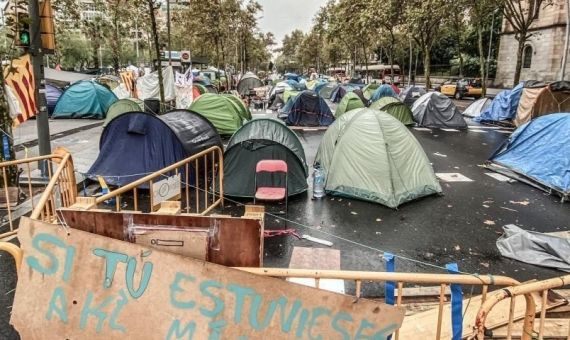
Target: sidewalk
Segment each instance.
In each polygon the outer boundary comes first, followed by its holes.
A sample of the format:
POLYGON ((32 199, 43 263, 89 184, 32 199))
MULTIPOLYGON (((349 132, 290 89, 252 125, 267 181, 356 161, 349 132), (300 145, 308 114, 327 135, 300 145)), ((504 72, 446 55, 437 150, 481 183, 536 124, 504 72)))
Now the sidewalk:
MULTIPOLYGON (((103 120, 85 120, 71 119, 65 120, 49 120, 51 150, 59 146, 67 148, 73 156, 75 168, 79 173, 86 173, 99 154, 99 139, 102 132, 103 120)), ((13 129, 14 143, 17 159, 38 156, 39 154, 37 143, 37 131, 36 120, 30 120, 13 129)))

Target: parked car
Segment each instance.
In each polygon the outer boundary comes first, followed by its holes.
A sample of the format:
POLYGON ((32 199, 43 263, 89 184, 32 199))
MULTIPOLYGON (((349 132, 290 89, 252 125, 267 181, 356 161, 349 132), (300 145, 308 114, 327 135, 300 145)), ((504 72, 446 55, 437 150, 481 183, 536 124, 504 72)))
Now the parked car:
POLYGON ((465 79, 455 80, 451 79, 444 82, 441 86, 436 87, 436 91, 438 91, 445 95, 452 97, 459 100, 465 97, 469 97, 480 98, 482 95, 482 89, 480 81, 476 80, 469 80, 465 79))

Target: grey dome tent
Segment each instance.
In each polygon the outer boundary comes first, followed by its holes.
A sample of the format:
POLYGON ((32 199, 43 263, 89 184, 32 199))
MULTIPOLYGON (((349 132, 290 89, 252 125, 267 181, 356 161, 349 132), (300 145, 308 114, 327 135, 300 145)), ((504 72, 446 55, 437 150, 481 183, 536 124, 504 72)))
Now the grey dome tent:
POLYGON ((483 112, 491 105, 492 101, 490 98, 480 98, 471 104, 464 110, 463 114, 464 116, 473 118, 480 117, 482 112, 483 112))
POLYGON ((92 179, 99 175, 104 177, 109 185, 124 185, 143 177, 144 175, 161 169, 184 159, 213 146, 222 147, 221 139, 215 128, 208 120, 197 113, 185 110, 175 110, 159 116, 141 112, 130 112, 121 114, 110 121, 101 134, 99 146, 100 153, 87 173, 92 179))
POLYGON ((326 132, 320 145, 315 160, 315 165, 322 167, 326 174, 325 189, 329 194, 343 196, 379 203, 395 209, 401 204, 425 196, 441 192, 441 188, 428 159, 423 149, 413 135, 399 120, 384 112, 366 108, 349 111, 341 116, 326 132))
MULTIPOLYGON (((281 122, 273 119, 255 119, 245 124, 231 137, 224 154, 224 193, 229 196, 242 197, 253 197, 255 189, 254 177, 257 162, 264 159, 283 160, 288 164, 288 192, 290 196, 307 191, 307 183, 308 169, 303 148, 296 134, 281 122)), ((277 181, 278 177, 272 178, 277 181)), ((259 174, 269 176, 269 174, 259 174)))
POLYGON ((237 90, 240 95, 245 95, 249 94, 252 89, 263 86, 263 82, 254 74, 250 72, 248 72, 240 79, 237 85, 237 90))
POLYGON ((430 92, 425 94, 416 101, 412 107, 413 119, 419 126, 431 128, 467 129, 467 124, 459 111, 451 99, 444 95, 438 92, 430 92))
POLYGON ((425 88, 417 86, 409 86, 400 93, 399 98, 399 99, 407 105, 411 107, 417 99, 426 94, 427 93, 425 89, 425 88))

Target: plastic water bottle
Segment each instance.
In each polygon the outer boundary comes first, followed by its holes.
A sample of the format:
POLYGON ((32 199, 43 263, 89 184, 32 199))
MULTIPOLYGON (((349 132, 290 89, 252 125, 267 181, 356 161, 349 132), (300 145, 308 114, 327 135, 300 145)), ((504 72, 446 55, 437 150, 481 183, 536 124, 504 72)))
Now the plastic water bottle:
POLYGON ((321 198, 325 196, 325 173, 323 169, 318 166, 314 168, 313 175, 313 197, 316 198, 321 198))

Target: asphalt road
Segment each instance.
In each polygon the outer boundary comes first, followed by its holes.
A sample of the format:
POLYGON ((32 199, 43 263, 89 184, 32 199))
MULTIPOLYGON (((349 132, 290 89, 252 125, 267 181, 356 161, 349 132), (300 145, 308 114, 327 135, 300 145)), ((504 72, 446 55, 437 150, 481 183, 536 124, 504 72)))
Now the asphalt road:
MULTIPOLYGON (((570 209, 557 198, 525 184, 500 182, 486 175, 487 170, 479 166, 508 136, 508 131, 501 129, 489 129, 485 127, 453 132, 440 130, 422 131, 410 128, 432 162, 436 173, 459 173, 473 181, 442 183, 443 195, 428 197, 402 205, 396 210, 376 204, 361 201, 328 197, 317 200, 310 199, 310 192, 293 198, 290 202, 288 228, 296 228, 299 234, 307 234, 333 242, 333 248, 340 250, 342 270, 384 271, 382 252, 387 251, 402 256, 396 259, 396 270, 412 272, 444 272, 439 267, 451 262, 457 262, 462 272, 513 276, 517 280, 542 279, 564 274, 558 271, 530 265, 501 257, 495 245, 504 225, 512 223, 525 229, 543 232, 567 230, 570 223, 570 209)), ((8 325, 9 316, 15 284, 15 269, 10 255, 0 253, 0 339, 14 339, 18 337, 8 325)), ((293 246, 322 247, 324 246, 289 236, 279 236, 265 240, 264 267, 288 267, 293 246)), ((312 163, 324 131, 297 131, 305 149, 308 163, 312 163)), ((380 285, 364 285, 363 296, 376 296, 382 294, 380 285)), ((226 213, 240 216, 244 210, 238 204, 227 201, 226 213)), ((285 228, 284 223, 269 215, 266 221, 266 229, 285 228)), ((472 101, 463 99, 456 104, 463 110, 472 101)), ((347 293, 353 292, 353 287, 347 282, 347 293)), ((282 207, 270 207, 274 212, 282 207)))

